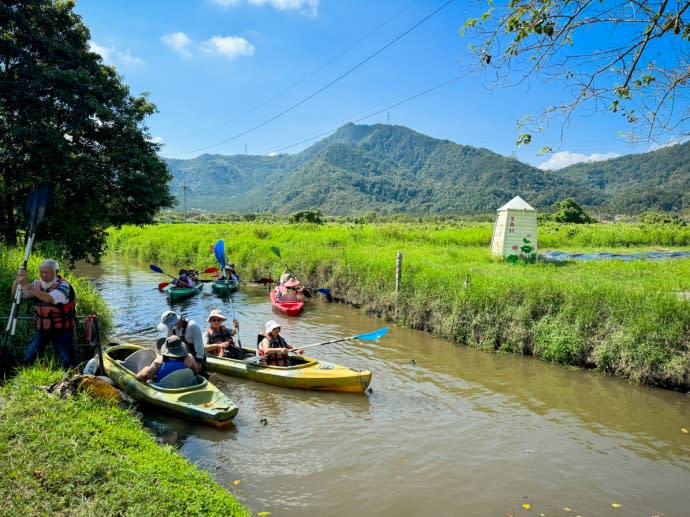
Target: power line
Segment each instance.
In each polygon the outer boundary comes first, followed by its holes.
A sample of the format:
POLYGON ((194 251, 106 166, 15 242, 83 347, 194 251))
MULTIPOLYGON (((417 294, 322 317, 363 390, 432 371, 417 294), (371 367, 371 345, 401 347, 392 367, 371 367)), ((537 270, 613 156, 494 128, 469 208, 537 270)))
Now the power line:
MULTIPOLYGON (((460 80, 463 77, 457 76, 453 78, 446 80, 418 93, 366 115, 353 121, 353 123, 358 123, 372 117, 425 95, 431 92, 460 80)), ((339 128, 334 128, 292 144, 287 145, 273 150, 271 153, 276 153, 308 142, 325 136, 331 134, 339 128)))
POLYGON ((323 70, 349 52, 363 41, 370 37, 392 21, 400 16, 413 4, 418 0, 413 0, 403 9, 397 11, 395 15, 389 18, 358 39, 351 45, 329 59, 312 71, 307 73, 301 78, 295 81, 290 85, 276 93, 261 103, 243 112, 239 116, 243 116, 253 112, 280 97, 309 78, 323 70))
POLYGON ((332 80, 311 94, 287 108, 277 114, 254 126, 229 138, 223 140, 214 144, 185 152, 175 153, 167 156, 177 156, 183 154, 190 154, 206 150, 231 141, 246 135, 260 128, 265 126, 295 109, 308 101, 338 82, 365 64, 398 41, 418 27, 450 4, 454 0, 447 0, 446 2, 399 35, 390 41, 382 47, 359 62, 355 65, 332 80))

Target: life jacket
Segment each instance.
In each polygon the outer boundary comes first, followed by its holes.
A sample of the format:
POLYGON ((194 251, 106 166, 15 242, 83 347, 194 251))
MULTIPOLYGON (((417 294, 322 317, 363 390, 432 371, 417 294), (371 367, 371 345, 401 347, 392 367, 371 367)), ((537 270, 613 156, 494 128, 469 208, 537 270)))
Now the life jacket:
POLYGON ((166 376, 174 371, 179 370, 185 368, 184 362, 184 358, 169 358, 165 360, 157 372, 154 381, 157 382, 161 380, 166 376))
POLYGON ((262 334, 259 334, 257 340, 257 352, 260 357, 262 357, 267 365, 278 366, 284 366, 282 367, 290 366, 290 362, 288 354, 269 354, 267 355, 259 345, 265 339, 269 339, 269 348, 287 348, 287 343, 281 335, 271 338, 262 334))
MULTIPOLYGON (((216 332, 213 328, 208 328, 207 331, 208 338, 207 343, 210 344, 223 343, 221 342, 229 341, 231 345, 234 344, 231 331, 226 326, 222 325, 216 332)), ((209 353, 215 356, 223 356, 223 349, 219 348, 210 352, 209 353)))
POLYGON ((76 295, 72 286, 63 278, 58 275, 58 282, 47 289, 42 288, 40 282, 35 282, 34 286, 39 288, 42 292, 49 293, 55 289, 59 289, 67 295, 68 302, 56 304, 50 303, 34 298, 35 323, 37 330, 66 330, 76 327, 76 295))

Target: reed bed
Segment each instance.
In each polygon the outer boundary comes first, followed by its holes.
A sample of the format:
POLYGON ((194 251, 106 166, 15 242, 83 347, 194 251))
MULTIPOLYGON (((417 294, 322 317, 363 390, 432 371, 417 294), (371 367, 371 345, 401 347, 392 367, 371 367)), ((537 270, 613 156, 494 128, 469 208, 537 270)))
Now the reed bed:
MULTIPOLYGON (((216 264, 210 247, 219 239, 225 239, 226 253, 245 280, 270 276, 276 279, 285 265, 296 271, 306 285, 328 286, 336 299, 356 306, 387 321, 431 332, 462 344, 486 350, 523 354, 562 364, 599 369, 637 382, 684 390, 690 388, 690 308, 684 293, 690 293, 690 259, 509 264, 490 256, 491 223, 418 224, 301 224, 234 223, 213 225, 178 224, 123 228, 110 232, 110 249, 143 262, 154 262, 174 268, 187 265, 203 268, 216 264), (398 251, 404 254, 401 289, 395 293, 395 258, 398 251), (282 259, 271 252, 273 246, 280 248, 282 259)), ((573 225, 540 225, 539 250, 627 252, 686 248, 690 245, 690 229, 684 226, 611 224, 573 225)))

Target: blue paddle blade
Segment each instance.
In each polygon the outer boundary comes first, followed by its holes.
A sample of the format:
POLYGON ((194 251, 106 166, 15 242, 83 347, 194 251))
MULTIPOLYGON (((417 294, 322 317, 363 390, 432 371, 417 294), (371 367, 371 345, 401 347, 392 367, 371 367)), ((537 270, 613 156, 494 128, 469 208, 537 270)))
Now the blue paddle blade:
POLYGON ((382 337, 390 330, 387 326, 372 332, 358 335, 354 336, 354 338, 365 340, 374 340, 378 339, 382 337))
POLYGON ((317 288, 316 291, 325 295, 329 295, 330 294, 330 290, 327 288, 317 288))
POLYGON ((164 273, 162 269, 155 265, 150 265, 150 269, 155 272, 160 273, 164 273))
POLYGON ((221 271, 225 266, 225 258, 224 241, 220 239, 216 244, 214 248, 214 254, 217 260, 221 267, 221 271))

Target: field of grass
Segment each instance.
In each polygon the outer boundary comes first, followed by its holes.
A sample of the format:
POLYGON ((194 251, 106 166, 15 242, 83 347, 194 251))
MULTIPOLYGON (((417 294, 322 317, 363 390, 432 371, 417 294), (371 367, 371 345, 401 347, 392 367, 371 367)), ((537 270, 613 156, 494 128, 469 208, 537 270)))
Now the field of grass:
POLYGON ((52 384, 63 376, 64 371, 38 366, 23 371, 0 390, 0 460, 3 474, 0 478, 0 496, 3 516, 52 515, 56 516, 131 515, 211 515, 238 516, 251 514, 229 492, 218 485, 209 474, 199 470, 169 446, 161 447, 132 414, 110 403, 81 394, 63 400, 35 387, 52 384))
MULTIPOLYGON (((676 389, 690 388, 690 303, 681 294, 690 292, 690 259, 513 264, 491 257, 489 250, 492 228, 490 223, 416 224, 275 224, 246 222, 214 225, 175 224, 124 228, 110 232, 110 250, 173 270, 188 264, 202 269, 216 264, 210 246, 224 238, 227 255, 245 280, 270 276, 277 278, 286 263, 308 285, 329 287, 337 300, 352 304, 387 321, 432 332, 456 342, 486 350, 532 355, 541 359, 569 365, 595 368, 639 382, 676 389), (398 250, 404 254, 401 289, 395 293, 395 261, 398 250), (279 247, 281 259, 270 250, 279 247)), ((690 249, 690 228, 684 226, 615 224, 567 225, 541 224, 537 238, 540 250, 629 252, 645 250, 690 249)))

